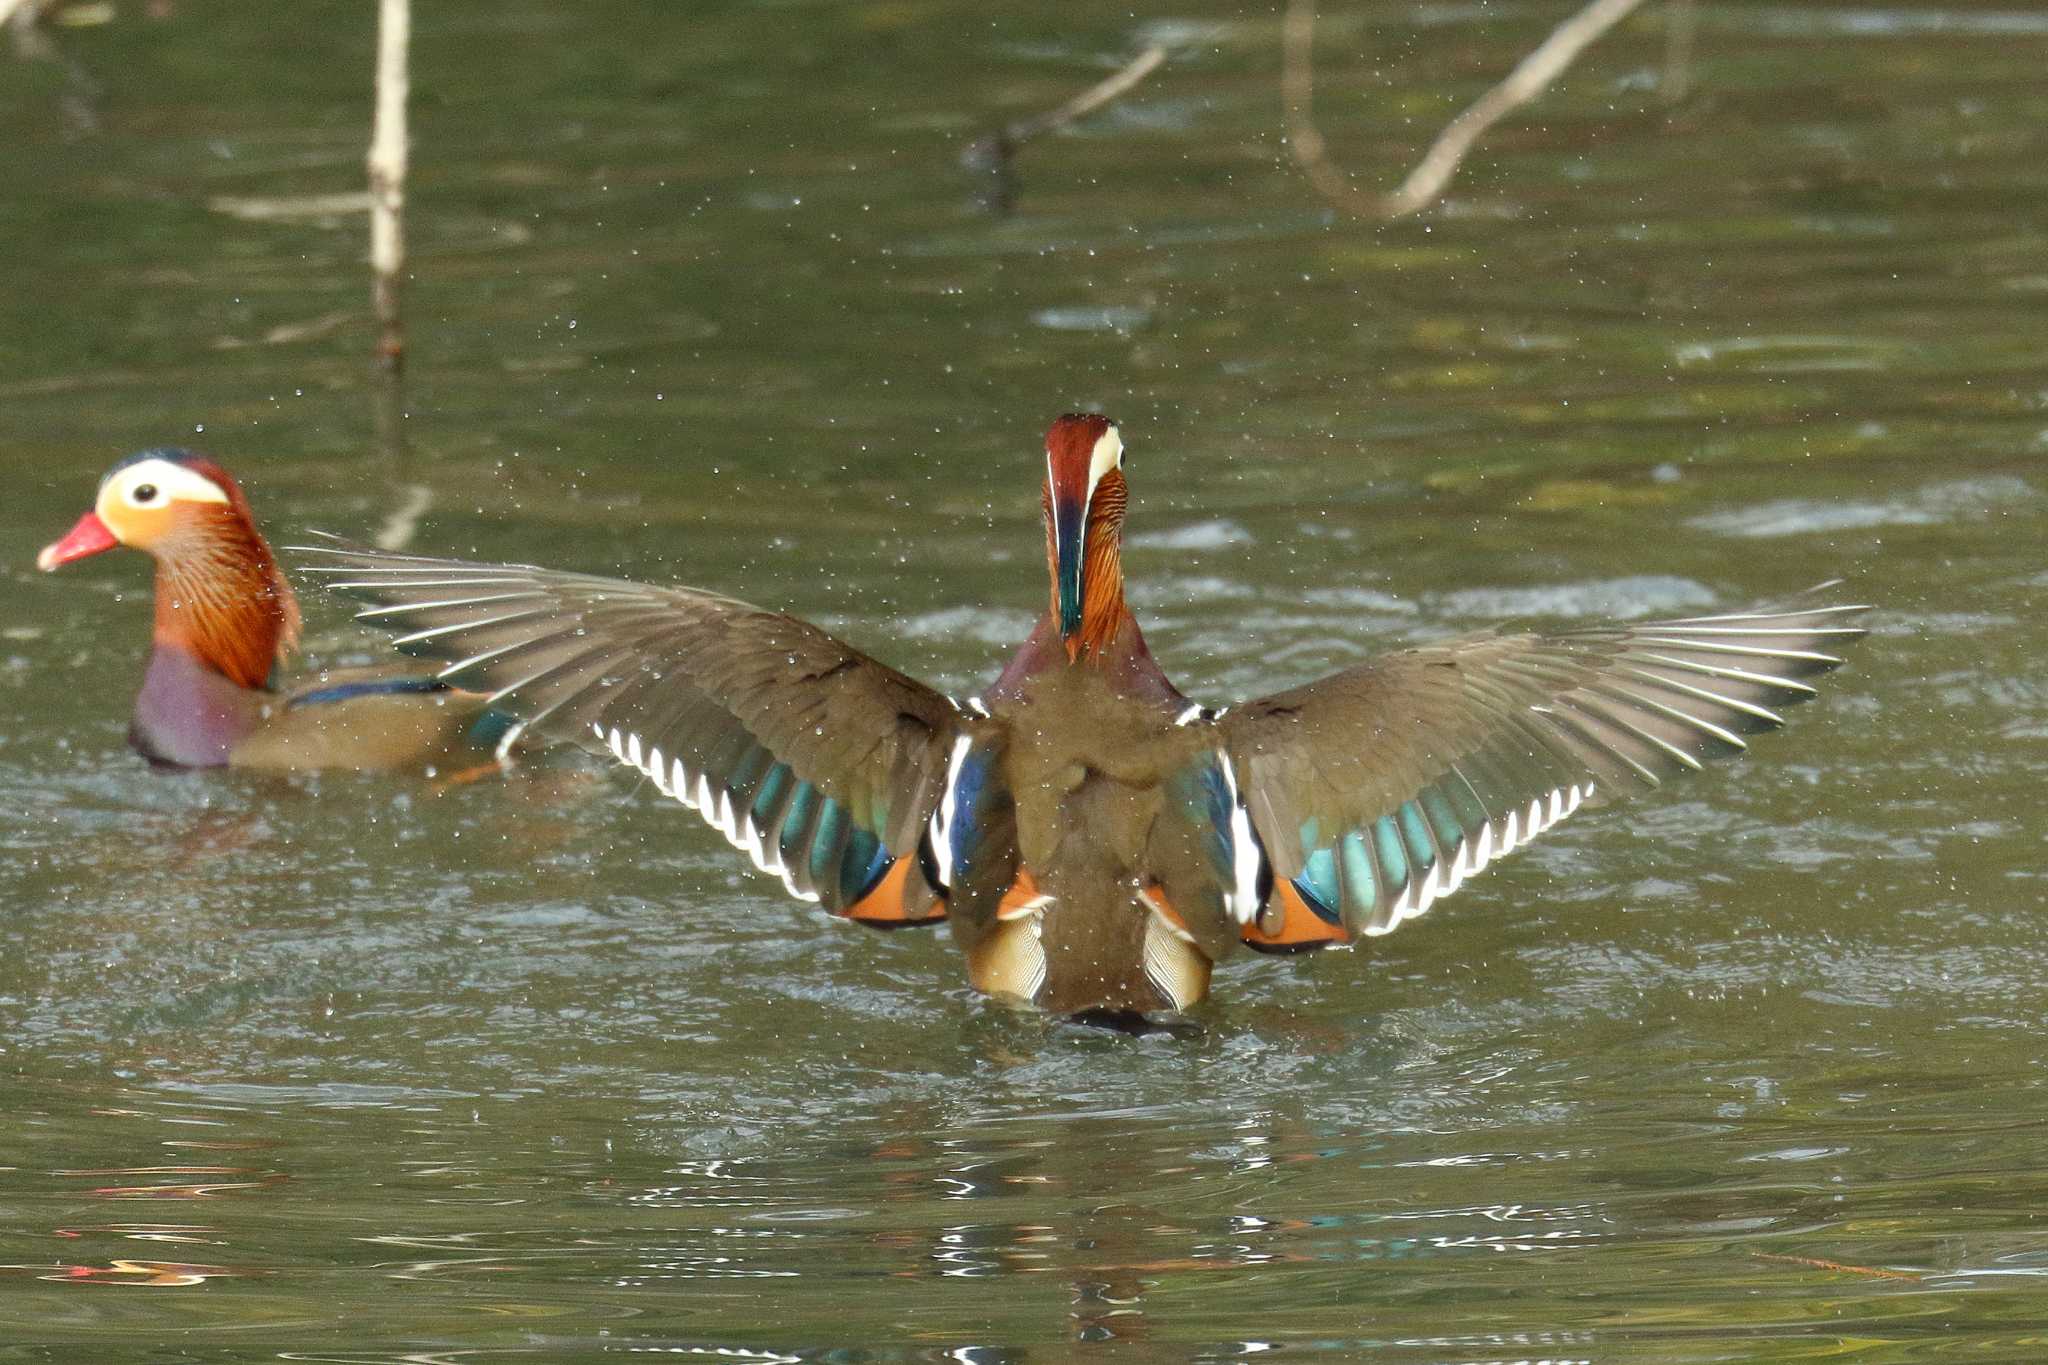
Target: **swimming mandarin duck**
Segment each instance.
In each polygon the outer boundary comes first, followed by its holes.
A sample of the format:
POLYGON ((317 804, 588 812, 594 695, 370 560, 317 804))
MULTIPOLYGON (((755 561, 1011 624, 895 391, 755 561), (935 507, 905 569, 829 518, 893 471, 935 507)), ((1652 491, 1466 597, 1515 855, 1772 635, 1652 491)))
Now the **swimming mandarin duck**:
POLYGON ((300 615, 297 603, 236 482, 217 463, 183 450, 153 448, 125 458, 104 475, 93 509, 37 557, 45 572, 122 545, 146 551, 156 562, 153 645, 129 730, 130 743, 155 764, 184 767, 240 766, 277 769, 398 767, 494 744, 505 728, 505 717, 487 712, 481 698, 428 675, 393 676, 391 669, 326 672, 292 692, 276 691, 273 675, 299 642, 300 615))
POLYGON ((1049 430, 1043 506, 1052 594, 1044 617, 985 693, 956 702, 799 620, 705 592, 526 567, 442 560, 327 546, 313 572, 376 604, 361 616, 401 632, 402 649, 450 661, 438 676, 479 689, 531 726, 611 755, 702 816, 793 893, 845 918, 885 927, 949 921, 977 989, 1060 1012, 1183 1010, 1206 995, 1213 963, 1243 948, 1282 952, 1340 946, 1415 919, 1481 869, 1582 808, 1639 792, 1746 746, 1742 735, 1781 725, 1776 709, 1815 695, 1804 679, 1840 662, 1821 647, 1860 636, 1851 605, 1665 621, 1551 633, 1494 633, 1402 650, 1251 703, 1214 711, 1185 698, 1156 664, 1124 599, 1119 544, 1127 497, 1119 430, 1101 415, 1067 415, 1049 430))

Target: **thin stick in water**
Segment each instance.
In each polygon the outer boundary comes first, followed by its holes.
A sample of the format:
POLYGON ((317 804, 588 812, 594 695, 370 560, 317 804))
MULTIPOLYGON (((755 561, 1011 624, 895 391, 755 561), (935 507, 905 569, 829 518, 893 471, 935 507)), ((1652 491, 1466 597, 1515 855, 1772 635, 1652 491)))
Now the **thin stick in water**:
POLYGON ((1011 121, 995 132, 976 140, 960 156, 965 167, 990 175, 994 188, 985 197, 997 211, 1007 211, 1014 192, 1012 161, 1025 144, 1043 134, 1066 126, 1126 94, 1166 60, 1167 48, 1162 44, 1150 45, 1108 77, 1044 113, 1011 121))
POLYGON ((1683 101, 1690 92, 1692 60, 1698 21, 1697 0, 1670 0, 1665 12, 1666 30, 1666 56, 1661 92, 1667 102, 1675 104, 1683 101))
POLYGON ((1541 94, 1587 46, 1637 8, 1643 0, 1595 0, 1559 26, 1502 81, 1448 123, 1414 169, 1394 192, 1382 196, 1358 190, 1332 161, 1312 117, 1314 0, 1290 0, 1283 24, 1283 95, 1288 111, 1290 149, 1315 189, 1335 206, 1369 218, 1395 218, 1416 212, 1436 201, 1477 139, 1502 117, 1541 94))
POLYGON ((388 369, 395 371, 402 367, 404 348, 401 306, 401 277, 404 265, 403 209, 409 147, 406 117, 409 87, 410 0, 380 0, 373 131, 367 161, 371 206, 371 262, 373 273, 373 307, 379 327, 377 354, 388 369))

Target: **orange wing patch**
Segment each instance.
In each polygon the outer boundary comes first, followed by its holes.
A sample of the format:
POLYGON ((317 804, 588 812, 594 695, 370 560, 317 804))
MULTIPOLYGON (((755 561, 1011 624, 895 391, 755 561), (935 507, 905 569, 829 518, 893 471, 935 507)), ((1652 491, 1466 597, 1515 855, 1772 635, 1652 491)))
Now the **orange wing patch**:
POLYGON ((910 875, 916 864, 915 857, 899 857, 874 888, 839 913, 843 916, 875 927, 894 928, 933 924, 947 917, 947 908, 943 898, 934 897, 921 906, 910 902, 910 875))
POLYGON ((1291 882, 1280 880, 1275 883, 1271 896, 1262 913, 1240 931, 1243 941, 1256 950, 1271 952, 1298 952, 1342 945, 1352 941, 1353 935, 1343 924, 1332 924, 1314 911, 1291 882))

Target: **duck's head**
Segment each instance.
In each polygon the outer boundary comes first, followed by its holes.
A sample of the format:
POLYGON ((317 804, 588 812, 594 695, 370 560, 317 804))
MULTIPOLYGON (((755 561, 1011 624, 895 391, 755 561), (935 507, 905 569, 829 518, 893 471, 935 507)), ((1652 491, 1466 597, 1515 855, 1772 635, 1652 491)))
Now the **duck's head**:
POLYGON ((41 550, 36 564, 45 571, 124 545, 164 558, 174 556, 187 546, 220 539, 224 534, 254 528, 248 506, 234 480, 219 466, 186 450, 163 448, 142 451, 117 463, 103 477, 93 509, 84 514, 68 534, 41 550))
POLYGON ((1119 546, 1127 493, 1122 468, 1123 448, 1116 424, 1101 414, 1066 414, 1055 420, 1046 437, 1047 473, 1043 502, 1052 585, 1052 610, 1070 659, 1103 643, 1115 633, 1124 609, 1119 546))
POLYGON ((244 686, 262 686, 272 666, 296 641, 299 622, 297 605, 237 483, 225 470, 207 458, 178 448, 155 448, 134 454, 114 465, 103 478, 94 505, 67 534, 38 553, 37 566, 45 572, 122 545, 149 553, 159 566, 156 639, 180 643, 244 686))

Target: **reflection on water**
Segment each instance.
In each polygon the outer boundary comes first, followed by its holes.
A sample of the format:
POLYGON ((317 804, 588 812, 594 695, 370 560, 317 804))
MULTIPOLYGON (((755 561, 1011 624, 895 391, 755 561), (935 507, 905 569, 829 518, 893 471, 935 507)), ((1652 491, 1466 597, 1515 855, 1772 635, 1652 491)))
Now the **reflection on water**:
MULTIPOLYGON (((1410 1072, 1421 1096, 1448 1084, 1494 1097, 1460 1122, 1336 1124, 1268 1107, 1228 1117, 1107 1110, 976 1122, 964 1128, 870 1121, 757 1158, 663 1160, 644 1142, 617 1143, 564 1123, 531 1125, 529 1104, 490 1101, 467 1113, 358 1110, 357 1138, 435 1154, 409 1162, 313 1138, 339 1111, 320 1104, 250 1108, 137 1097, 117 1131, 139 1145, 200 1119, 241 1132, 297 1131, 291 1179, 206 1222, 86 1222, 9 1234, 16 1244, 56 1237, 62 1260, 21 1257, 6 1267, 21 1283, 170 1288, 250 1282, 246 1340, 273 1348, 317 1339, 366 1345, 458 1330, 483 1347, 668 1351, 735 1347, 795 1352, 857 1332, 884 1359, 927 1359, 940 1347, 1164 1342, 1221 1356, 1248 1351, 1247 1323, 1270 1349, 1385 1350, 1407 1359, 1538 1344, 1572 1358, 1722 1359, 1731 1329, 1760 1343, 1825 1341, 1840 1333, 1951 1339, 1957 1294, 1975 1295, 1990 1359, 2045 1263, 2027 1211, 2043 1181, 2030 1130, 1988 1103, 1960 1113, 1945 1077, 1836 1096, 1835 1144, 1810 1141, 1825 1066, 1779 1081, 1753 1076, 1657 1078, 1641 1101, 1583 1102, 1525 1072, 1513 1049, 1410 1072), (357 1278, 406 1295, 407 1312, 314 1329, 324 1297, 357 1278), (1677 1090, 1709 1102, 1690 1123, 1658 1119, 1677 1090), (1588 1147, 1531 1146, 1544 1135, 1594 1137, 1588 1147), (206 1260, 162 1260, 169 1247, 206 1247, 206 1260), (728 1333, 703 1335, 707 1312, 728 1333)), ((63 1321, 82 1331, 146 1330, 148 1320, 109 1300, 31 1314, 18 1284, 11 1322, 63 1321)), ((1592 1030, 1583 1066, 1602 1069, 1635 1048, 1618 1030, 1592 1030)))
MULTIPOLYGON (((1387 227, 1329 217, 1275 142, 1275 20, 1226 8, 1146 20, 986 6, 511 4, 421 12, 409 464, 375 454, 358 219, 326 197, 359 191, 368 14, 323 2, 284 32, 189 6, 51 32, 99 86, 96 135, 76 139, 58 67, 11 67, 0 94, 10 288, 0 291, 0 394, 12 491, 0 577, 0 1137, 0 1359, 1019 1361, 1369 1356, 1397 1361, 2021 1360, 2040 1354, 2042 1053, 2040 547, 2045 542, 2040 21, 2023 9, 1703 9, 1692 101, 1667 110, 1651 88, 1664 37, 1654 10, 1613 33, 1552 97, 1488 139, 1442 213, 1387 227), (1011 1014, 968 996, 942 935, 864 933, 782 899, 686 818, 615 775, 542 756, 505 780, 443 790, 377 778, 151 774, 121 742, 148 625, 139 564, 46 579, 29 567, 114 453, 174 439, 214 447, 277 531, 412 524, 417 548, 692 581, 800 612, 951 691, 981 685, 1043 604, 1034 440, 1054 412, 1098 404, 1121 417, 1131 451, 1131 594, 1168 669, 1212 703, 1295 683, 1393 644, 1524 618, 1571 621, 1736 608, 1841 575, 1884 610, 1826 699, 1740 765, 1559 831, 1368 951, 1227 965, 1200 1035, 1133 1038, 1011 1014), (1012 218, 969 210, 958 145, 1156 38, 1175 50, 1125 107, 1035 144, 1012 218)), ((1351 15, 1324 5, 1318 111, 1337 154, 1377 184, 1556 18, 1457 5, 1351 15)), ((314 654, 346 665, 384 648, 311 603, 314 654)))

